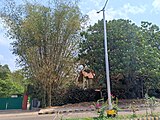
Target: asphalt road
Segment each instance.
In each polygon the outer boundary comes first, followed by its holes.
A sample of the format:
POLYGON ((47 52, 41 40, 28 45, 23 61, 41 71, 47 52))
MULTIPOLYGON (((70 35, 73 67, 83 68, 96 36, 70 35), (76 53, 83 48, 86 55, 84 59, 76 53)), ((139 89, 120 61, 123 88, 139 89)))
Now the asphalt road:
POLYGON ((90 117, 94 117, 96 116, 96 112, 91 111, 87 111, 85 112, 71 113, 55 114, 50 114, 38 115, 38 112, 35 112, 31 113, 33 112, 29 113, 31 112, 27 113, 18 113, 10 114, 12 113, 4 114, 0 114, 0 120, 62 120, 60 119, 66 120, 68 118, 77 118, 90 117))
POLYGON ((45 115, 28 115, 14 116, 2 116, 1 115, 0 120, 58 120, 58 118, 56 118, 56 116, 52 114, 47 114, 45 115))

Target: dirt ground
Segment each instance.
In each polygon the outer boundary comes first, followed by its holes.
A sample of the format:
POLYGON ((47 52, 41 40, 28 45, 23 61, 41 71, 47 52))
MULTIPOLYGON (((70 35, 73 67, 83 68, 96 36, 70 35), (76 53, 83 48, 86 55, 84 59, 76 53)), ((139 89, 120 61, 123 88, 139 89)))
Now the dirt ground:
MULTIPOLYGON (((146 100, 142 99, 129 99, 125 100, 118 100, 118 107, 121 109, 128 109, 132 106, 136 107, 138 109, 142 109, 146 108, 146 100)), ((82 103, 69 104, 61 106, 55 106, 52 108, 72 108, 77 107, 81 108, 86 107, 91 108, 95 108, 95 106, 97 102, 80 102, 82 103)), ((156 99, 156 106, 160 106, 160 99, 156 99)))
MULTIPOLYGON (((54 113, 57 117, 61 117, 66 119, 67 118, 78 118, 93 117, 97 117, 98 115, 98 109, 95 108, 95 106, 96 102, 81 102, 83 103, 69 104, 61 106, 54 106, 49 108, 41 109, 40 111, 41 113, 45 113, 49 114, 54 112, 54 113)), ((149 116, 151 113, 151 109, 148 107, 146 107, 145 100, 143 99, 134 99, 130 100, 119 100, 118 103, 118 115, 132 115, 133 113, 133 109, 134 109, 136 114, 146 115, 146 111, 147 112, 149 116)), ((156 103, 157 105, 154 110, 154 113, 160 113, 160 100, 158 99, 157 98, 156 103)))

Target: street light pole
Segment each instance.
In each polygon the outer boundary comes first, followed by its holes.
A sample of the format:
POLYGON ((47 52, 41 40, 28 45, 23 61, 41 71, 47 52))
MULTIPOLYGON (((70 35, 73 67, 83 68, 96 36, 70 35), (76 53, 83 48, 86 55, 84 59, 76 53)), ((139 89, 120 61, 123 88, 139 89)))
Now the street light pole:
POLYGON ((103 15, 104 29, 104 40, 105 54, 105 66, 107 81, 107 86, 108 98, 109 110, 113 109, 112 108, 111 95, 110 81, 109 72, 109 66, 108 57, 108 53, 107 48, 108 50, 107 45, 107 36, 106 27, 105 12, 105 8, 108 1, 109 0, 107 0, 103 8, 103 9, 96 13, 101 13, 99 12, 103 11, 103 15))

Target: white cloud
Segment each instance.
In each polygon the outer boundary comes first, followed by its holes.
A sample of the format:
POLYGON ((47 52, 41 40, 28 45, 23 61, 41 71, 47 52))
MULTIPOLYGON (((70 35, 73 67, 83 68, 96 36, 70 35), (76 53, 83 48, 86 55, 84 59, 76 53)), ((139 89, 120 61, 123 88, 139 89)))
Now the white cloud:
POLYGON ((123 17, 121 16, 125 17, 125 15, 121 14, 123 13, 118 10, 112 9, 114 8, 108 8, 110 9, 106 10, 106 19, 109 20, 115 19, 117 16, 120 16, 123 17))
MULTIPOLYGON (((124 5, 120 8, 119 9, 109 8, 105 11, 107 21, 108 20, 110 20, 119 18, 128 19, 128 16, 132 14, 132 15, 141 14, 145 12, 146 10, 146 6, 133 6, 128 3, 124 5)), ((97 9, 96 11, 95 9, 90 11, 86 14, 89 15, 90 20, 90 24, 92 25, 97 22, 97 21, 102 19, 103 17, 103 13, 101 13, 97 14, 97 9)))
MULTIPOLYGON (((91 3, 97 7, 99 7, 101 2, 102 2, 102 0, 90 0, 91 2, 89 3, 91 3)), ((104 2, 105 1, 103 1, 103 2, 104 2)))
POLYGON ((89 15, 89 23, 87 24, 94 25, 92 24, 99 22, 97 21, 103 18, 103 16, 100 12, 99 15, 96 10, 92 10, 88 12, 87 15, 89 15))
POLYGON ((86 10, 87 12, 90 11, 92 8, 97 9, 102 9, 104 2, 104 0, 80 0, 79 6, 82 11, 83 14, 86 14, 86 10))
POLYGON ((0 54, 0 64, 3 65, 7 64, 9 67, 11 71, 14 71, 21 68, 17 66, 17 64, 16 64, 16 59, 17 57, 13 55, 8 53, 8 56, 5 57, 3 55, 0 54), (8 57, 9 56, 9 57, 8 57))
POLYGON ((0 34, 0 45, 5 45, 6 43, 3 37, 4 36, 0 34))
POLYGON ((154 11, 158 11, 156 12, 160 11, 160 0, 154 0, 152 4, 153 8, 154 6, 154 11))
POLYGON ((0 19, 0 29, 4 28, 3 27, 3 25, 0 19))
POLYGON ((12 40, 11 40, 6 37, 5 38, 3 34, 0 34, 0 45, 5 46, 10 46, 10 44, 12 40))
POLYGON ((1 62, 4 58, 4 56, 0 54, 0 60, 1 62))
MULTIPOLYGON (((90 11, 86 14, 89 15, 89 23, 87 24, 92 25, 94 25, 92 24, 99 22, 97 21, 103 19, 103 13, 102 12, 98 13, 97 14, 97 9, 96 11, 95 9, 90 11)), ((109 9, 105 11, 106 16, 105 16, 107 20, 111 20, 114 19, 117 14, 117 11, 113 10, 113 8, 109 9)))
POLYGON ((0 30, 4 30, 4 26, 5 26, 3 21, 0 17, 0 30))
POLYGON ((9 66, 11 71, 14 71, 21 68, 19 67, 18 66, 16 62, 17 57, 12 54, 11 56, 13 56, 9 58, 11 59, 6 60, 6 62, 9 66))
POLYGON ((9 45, 11 42, 12 41, 8 39, 5 35, 6 30, 4 29, 4 25, 1 18, 0 19, 0 45, 4 45, 2 46, 6 45, 4 46, 9 46, 9 45))
POLYGON ((121 11, 125 10, 123 11, 128 14, 129 13, 136 15, 134 14, 140 14, 145 12, 146 8, 146 7, 142 5, 140 6, 133 6, 128 3, 129 4, 125 4, 122 9, 124 10, 122 10, 121 11))

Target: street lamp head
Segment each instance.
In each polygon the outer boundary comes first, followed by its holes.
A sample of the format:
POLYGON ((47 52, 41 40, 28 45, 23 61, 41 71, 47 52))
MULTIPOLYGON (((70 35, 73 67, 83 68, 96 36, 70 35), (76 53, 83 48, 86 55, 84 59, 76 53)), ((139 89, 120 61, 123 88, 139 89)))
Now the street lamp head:
POLYGON ((106 0, 105 4, 102 10, 98 11, 97 13, 101 13, 99 12, 103 11, 104 13, 105 9, 105 8, 108 2, 108 0, 106 0))
POLYGON ((103 11, 103 9, 99 11, 96 12, 99 13, 102 11, 103 11))

